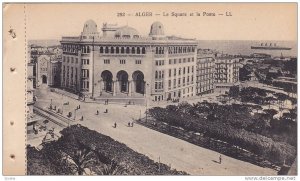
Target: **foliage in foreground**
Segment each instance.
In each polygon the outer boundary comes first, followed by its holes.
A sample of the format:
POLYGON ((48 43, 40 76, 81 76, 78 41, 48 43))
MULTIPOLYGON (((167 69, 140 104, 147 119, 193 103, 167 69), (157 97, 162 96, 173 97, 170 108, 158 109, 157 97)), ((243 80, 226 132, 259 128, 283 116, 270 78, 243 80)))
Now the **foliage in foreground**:
POLYGON ((62 136, 57 140, 44 145, 43 149, 39 151, 32 147, 28 146, 27 149, 27 161, 28 165, 27 170, 28 175, 107 175, 184 175, 187 173, 181 171, 171 170, 170 167, 164 164, 155 162, 144 155, 136 152, 129 148, 125 145, 114 140, 109 137, 88 129, 79 125, 74 125, 61 131, 62 136))
MULTIPOLYGON (((296 145, 294 146, 287 143, 285 139, 275 138, 279 141, 274 141, 275 137, 280 137, 284 136, 292 137, 294 143, 296 144, 297 127, 296 122, 289 120, 280 120, 282 125, 286 125, 285 127, 281 128, 277 125, 278 121, 271 119, 272 116, 268 114, 257 114, 253 116, 250 113, 252 108, 250 106, 234 105, 222 105, 206 103, 202 104, 200 103, 192 105, 185 103, 176 106, 168 106, 164 108, 155 107, 150 109, 149 113, 151 117, 158 121, 164 122, 172 126, 180 127, 188 131, 192 131, 202 133, 204 136, 224 141, 230 144, 238 146, 251 152, 264 157, 266 159, 280 166, 283 162, 290 163, 296 158, 296 145)), ((270 114, 274 114, 271 110, 270 114)))

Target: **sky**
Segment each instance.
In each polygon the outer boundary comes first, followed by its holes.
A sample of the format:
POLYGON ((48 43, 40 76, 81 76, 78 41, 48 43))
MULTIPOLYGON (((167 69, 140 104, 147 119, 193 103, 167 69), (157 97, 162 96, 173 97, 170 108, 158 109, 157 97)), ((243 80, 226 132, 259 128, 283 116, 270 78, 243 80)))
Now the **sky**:
POLYGON ((51 4, 27 4, 26 9, 26 22, 28 39, 61 39, 62 36, 78 36, 82 30, 85 21, 91 19, 96 22, 100 32, 103 23, 116 24, 120 26, 128 25, 136 29, 143 36, 148 36, 151 24, 156 21, 160 21, 164 26, 165 34, 179 36, 185 38, 195 38, 199 40, 290 40, 294 41, 297 40, 297 3, 88 3, 84 4, 80 3, 53 3, 51 4), (151 12, 153 16, 134 16, 138 13, 151 12), (184 13, 188 16, 171 16, 172 13, 184 13), (215 13, 216 16, 203 16, 203 12, 210 13, 215 13), (118 13, 125 13, 125 16, 117 16, 118 13), (226 12, 230 12, 232 16, 225 16, 226 12), (195 16, 196 12, 202 16, 195 16), (169 16, 163 16, 163 14, 169 14, 169 16), (189 16, 192 12, 194 16, 189 16), (132 13, 132 17, 127 15, 132 13), (222 16, 217 14, 224 14, 222 16))

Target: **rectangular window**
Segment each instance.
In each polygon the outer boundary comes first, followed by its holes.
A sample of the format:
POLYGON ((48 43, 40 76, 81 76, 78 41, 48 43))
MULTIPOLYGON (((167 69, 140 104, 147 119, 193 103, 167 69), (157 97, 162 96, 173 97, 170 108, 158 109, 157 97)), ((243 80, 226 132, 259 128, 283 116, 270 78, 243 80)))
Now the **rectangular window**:
POLYGON ((172 60, 173 59, 169 59, 169 64, 171 64, 172 60))
POLYGON ((156 59, 156 66, 158 66, 158 61, 156 59))
POLYGON ((171 77, 171 69, 169 69, 169 77, 171 77))
POLYGON ((110 64, 110 59, 104 59, 104 64, 110 64))
POLYGON ((176 79, 174 79, 173 82, 174 85, 173 85, 175 89, 176 85, 176 79))
POLYGON ((188 65, 188 73, 190 73, 190 67, 188 65))
POLYGON ((174 70, 174 76, 176 76, 176 67, 174 70))
POLYGON ((135 60, 136 64, 141 64, 141 60, 136 60, 136 62, 135 60))
POLYGON ((126 60, 122 59, 121 61, 120 59, 120 64, 125 64, 126 62, 126 60))
POLYGON ((178 59, 174 59, 174 64, 176 64, 177 60, 178 59))
POLYGON ((179 59, 179 63, 181 63, 181 59, 179 59))
POLYGON ((171 80, 169 80, 168 83, 168 87, 171 88, 171 80))

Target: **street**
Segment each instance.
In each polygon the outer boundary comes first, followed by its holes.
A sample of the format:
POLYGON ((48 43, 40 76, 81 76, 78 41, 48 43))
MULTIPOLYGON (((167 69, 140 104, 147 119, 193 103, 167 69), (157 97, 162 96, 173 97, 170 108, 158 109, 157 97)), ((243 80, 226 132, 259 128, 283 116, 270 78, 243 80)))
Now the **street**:
POLYGON ((222 155, 222 164, 217 163, 220 155, 219 153, 191 144, 187 142, 161 133, 136 124, 132 127, 127 126, 129 122, 144 116, 145 106, 137 105, 127 105, 125 108, 124 104, 113 104, 109 103, 108 105, 92 103, 84 103, 66 96, 63 96, 55 92, 51 92, 46 88, 39 88, 41 89, 36 89, 37 101, 34 105, 43 108, 49 107, 52 98, 52 104, 59 108, 63 107, 63 115, 65 116, 70 112, 72 112, 72 119, 75 118, 70 124, 80 124, 103 134, 107 135, 120 142, 125 144, 132 149, 147 156, 157 162, 159 160, 175 169, 185 171, 193 175, 275 175, 278 173, 275 170, 264 168, 242 161, 222 155), (75 112, 75 108, 80 104, 80 108, 75 112), (114 123, 117 123, 117 128, 113 128, 114 123), (64 105, 62 104, 69 101, 69 105, 64 105), (100 115, 95 115, 98 109, 100 115), (107 108, 108 113, 104 113, 107 108), (83 121, 79 120, 83 117, 83 121))

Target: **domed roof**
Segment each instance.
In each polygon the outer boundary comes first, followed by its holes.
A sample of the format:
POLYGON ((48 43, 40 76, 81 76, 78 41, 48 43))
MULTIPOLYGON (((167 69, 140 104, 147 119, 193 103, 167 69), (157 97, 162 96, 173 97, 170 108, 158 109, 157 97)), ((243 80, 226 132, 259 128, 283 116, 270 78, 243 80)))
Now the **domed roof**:
POLYGON ((123 26, 123 27, 118 28, 115 33, 115 37, 131 38, 139 37, 139 32, 135 29, 131 27, 127 26, 123 26))
POLYGON ((91 33, 99 32, 97 30, 97 24, 94 22, 96 21, 94 21, 90 19, 91 20, 87 20, 84 24, 83 31, 84 34, 91 33))
POLYGON ((164 34, 164 28, 162 23, 157 21, 155 22, 151 25, 151 27, 150 31, 149 36, 163 36, 164 34))

